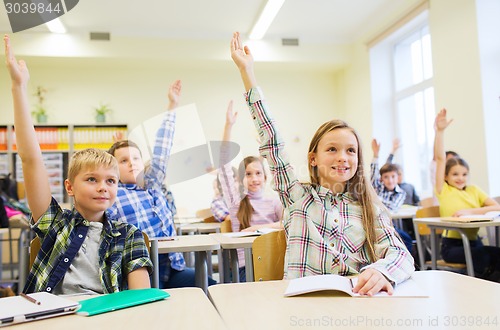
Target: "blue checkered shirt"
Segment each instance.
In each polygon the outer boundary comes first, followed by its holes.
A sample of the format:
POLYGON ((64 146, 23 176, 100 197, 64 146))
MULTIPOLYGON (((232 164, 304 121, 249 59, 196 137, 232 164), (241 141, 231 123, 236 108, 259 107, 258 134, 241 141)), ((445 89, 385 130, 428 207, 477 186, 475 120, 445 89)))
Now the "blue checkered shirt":
MULTIPOLYGON (((173 219, 174 208, 165 195, 162 190, 162 184, 165 180, 168 161, 172 145, 175 128, 175 112, 168 111, 165 116, 157 132, 151 164, 146 170, 144 174, 144 188, 140 187, 135 184, 124 184, 120 183, 115 204, 111 207, 112 214, 117 216, 121 220, 134 225, 148 234, 150 238, 161 237, 167 237, 176 235, 173 219)), ((172 268, 180 271, 185 268, 185 262, 181 253, 168 253, 172 268)))
POLYGON ((389 210, 394 211, 398 210, 403 204, 406 198, 406 192, 397 185, 393 191, 387 190, 380 180, 380 174, 378 164, 378 159, 375 158, 372 162, 370 166, 371 170, 371 181, 374 188, 377 194, 383 203, 389 210))

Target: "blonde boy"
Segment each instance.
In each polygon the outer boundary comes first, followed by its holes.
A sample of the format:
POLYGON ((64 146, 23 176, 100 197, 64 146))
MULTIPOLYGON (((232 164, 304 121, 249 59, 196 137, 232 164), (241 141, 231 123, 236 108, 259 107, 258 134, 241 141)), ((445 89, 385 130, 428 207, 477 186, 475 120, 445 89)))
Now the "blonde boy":
POLYGON ((141 232, 134 226, 111 220, 105 210, 113 204, 116 197, 119 172, 116 160, 104 151, 93 149, 86 149, 75 154, 70 161, 68 177, 65 181, 65 187, 68 193, 74 200, 74 210, 63 210, 51 195, 47 172, 43 162, 41 150, 37 141, 28 105, 27 88, 29 77, 29 71, 24 61, 17 62, 11 50, 9 37, 5 35, 4 40, 7 66, 11 77, 14 108, 14 121, 18 152, 21 159, 28 204, 32 213, 31 226, 41 241, 42 245, 28 277, 24 293, 43 291, 59 294, 108 293, 129 289, 150 287, 149 275, 152 265, 141 232))

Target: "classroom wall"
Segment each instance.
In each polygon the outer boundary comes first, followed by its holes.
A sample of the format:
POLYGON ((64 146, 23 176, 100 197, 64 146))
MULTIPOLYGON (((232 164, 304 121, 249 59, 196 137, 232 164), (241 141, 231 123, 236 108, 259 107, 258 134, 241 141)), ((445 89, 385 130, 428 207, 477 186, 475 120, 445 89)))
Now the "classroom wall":
POLYGON ((487 158, 485 126, 485 111, 483 99, 483 85, 480 62, 481 51, 478 39, 478 24, 476 12, 476 1, 468 0, 438 0, 431 1, 430 22, 430 29, 432 37, 435 95, 436 109, 447 108, 449 112, 449 117, 453 119, 453 124, 446 130, 445 145, 446 149, 458 152, 470 164, 470 181, 488 192, 491 187, 488 177, 489 173, 487 158))

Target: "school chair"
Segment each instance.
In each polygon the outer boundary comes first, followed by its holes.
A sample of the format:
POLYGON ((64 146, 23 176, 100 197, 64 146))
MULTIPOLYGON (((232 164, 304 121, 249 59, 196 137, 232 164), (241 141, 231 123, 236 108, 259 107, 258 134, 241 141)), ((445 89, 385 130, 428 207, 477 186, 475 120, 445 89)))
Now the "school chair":
POLYGON ((425 208, 425 207, 429 207, 437 205, 436 202, 437 202, 434 197, 428 197, 430 198, 425 198, 420 201, 420 205, 425 208))
POLYGON ((286 238, 284 229, 277 231, 262 235, 255 239, 252 245, 252 254, 254 270, 254 277, 255 281, 262 281, 279 280, 283 279, 284 273, 284 259, 286 248, 286 238))
MULTIPOLYGON (((420 264, 422 270, 432 269, 431 261, 425 261, 425 256, 427 253, 431 254, 430 241, 431 239, 431 230, 427 225, 423 224, 418 224, 416 229, 420 238, 423 247, 422 251, 423 251, 422 255, 419 254, 420 264)), ((441 259, 440 242, 441 235, 443 231, 442 229, 437 229, 436 232, 438 239, 436 246, 438 250, 437 253, 437 269, 442 270, 446 270, 466 274, 466 265, 461 263, 449 263, 441 259)), ((439 206, 431 206, 429 207, 425 207, 417 210, 415 218, 419 218, 438 217, 440 216, 439 210, 439 206)))
MULTIPOLYGON (((41 244, 40 240, 38 236, 36 236, 31 240, 29 248, 29 268, 31 269, 38 253, 41 248, 41 244)), ((148 254, 150 254, 151 253, 150 242, 148 235, 144 232, 142 232, 145 244, 148 250, 148 254)))
POLYGON ((210 208, 205 208, 207 209, 201 209, 196 211, 195 216, 197 218, 201 218, 203 219, 208 218, 212 216, 212 213, 210 208))
POLYGON ((221 233, 225 233, 232 232, 232 229, 231 220, 228 218, 221 223, 221 227, 220 229, 221 233))

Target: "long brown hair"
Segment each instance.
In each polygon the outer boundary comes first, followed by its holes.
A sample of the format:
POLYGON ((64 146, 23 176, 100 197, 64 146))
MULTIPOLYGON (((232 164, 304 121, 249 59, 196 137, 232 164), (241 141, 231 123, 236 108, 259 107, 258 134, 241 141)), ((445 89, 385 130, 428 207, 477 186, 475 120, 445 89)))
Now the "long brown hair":
POLYGON ((240 191, 243 197, 240 202, 239 208, 237 212, 237 217, 240 223, 240 230, 250 227, 250 223, 252 215, 254 211, 253 207, 247 194, 244 193, 244 186, 243 182, 246 173, 246 169, 248 165, 254 162, 258 162, 261 164, 264 174, 266 181, 267 177, 264 170, 264 166, 261 158, 253 156, 248 156, 243 159, 239 166, 238 171, 238 175, 240 191))
POLYGON ((308 165, 311 184, 315 186, 321 185, 317 167, 311 164, 310 157, 312 154, 317 152, 318 144, 324 135, 336 129, 347 129, 354 134, 358 145, 358 149, 357 153, 358 159, 358 167, 356 173, 346 184, 346 190, 359 204, 362 210, 362 222, 366 237, 366 242, 368 245, 368 253, 371 260, 376 261, 379 256, 376 256, 374 246, 376 241, 375 230, 375 222, 376 214, 374 209, 374 205, 378 199, 372 186, 365 176, 363 162, 363 157, 361 143, 358 134, 346 122, 339 120, 333 120, 327 122, 320 126, 314 135, 309 145, 308 160, 308 165))

